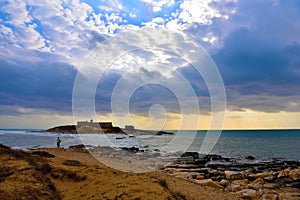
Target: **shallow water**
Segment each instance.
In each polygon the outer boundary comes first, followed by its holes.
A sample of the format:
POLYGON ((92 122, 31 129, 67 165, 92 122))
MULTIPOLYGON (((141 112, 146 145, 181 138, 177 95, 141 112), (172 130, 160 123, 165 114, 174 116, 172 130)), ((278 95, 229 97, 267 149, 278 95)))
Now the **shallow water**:
MULTIPOLYGON (((56 147, 56 137, 59 136, 62 141, 61 146, 66 147, 73 145, 84 143, 85 145, 100 146, 123 147, 129 147, 133 146, 152 151, 158 151, 164 156, 178 155, 186 150, 199 152, 201 146, 207 131, 194 131, 196 134, 194 138, 193 131, 182 131, 178 140, 171 140, 175 137, 169 135, 155 136, 143 136, 129 137, 128 135, 112 134, 105 135, 85 134, 80 136, 72 134, 48 133, 42 132, 38 130, 0 130, 0 143, 16 149, 26 149, 50 147, 56 147), (120 139, 116 140, 116 138, 124 138, 120 139), (191 144, 191 146, 186 145, 191 144)), ((222 132, 216 144, 210 153, 217 154, 228 157, 243 158, 248 155, 254 156, 260 160, 268 160, 271 158, 276 158, 300 160, 300 130, 275 130, 227 131, 222 131, 222 132)))

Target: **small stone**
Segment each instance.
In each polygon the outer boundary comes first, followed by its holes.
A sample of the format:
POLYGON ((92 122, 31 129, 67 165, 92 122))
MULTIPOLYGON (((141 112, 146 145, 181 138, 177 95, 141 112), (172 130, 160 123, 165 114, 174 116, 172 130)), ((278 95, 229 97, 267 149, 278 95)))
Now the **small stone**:
POLYGON ((201 180, 195 180, 195 183, 202 185, 208 185, 208 182, 212 182, 212 179, 205 179, 201 180))
POLYGON ((257 195, 261 196, 266 193, 264 191, 263 189, 259 189, 257 192, 257 195))
POLYGON ((249 177, 257 179, 258 178, 263 178, 268 177, 274 174, 272 173, 274 172, 261 172, 263 173, 258 173, 249 175, 249 177))
POLYGON ((293 181, 295 182, 291 183, 292 187, 294 187, 300 189, 300 181, 293 181))
POLYGON ((196 178, 198 180, 202 180, 206 178, 202 175, 197 175, 196 178))
POLYGON ((273 175, 269 175, 271 176, 264 177, 264 180, 268 182, 274 182, 275 178, 275 176, 273 175))
POLYGON ((263 179, 261 178, 259 178, 257 179, 251 183, 246 186, 245 188, 250 189, 258 190, 263 188, 263 184, 265 183, 263 179))
POLYGON ((229 185, 231 183, 227 180, 223 179, 218 183, 221 185, 225 187, 229 185))
POLYGON ((250 189, 244 189, 236 193, 242 195, 243 198, 248 198, 253 199, 257 198, 258 195, 257 194, 256 190, 250 189))
POLYGON ((212 181, 213 182, 209 182, 208 185, 209 186, 216 188, 223 189, 221 190, 225 189, 223 186, 216 182, 212 181))
POLYGON ((232 183, 232 184, 244 186, 248 184, 249 184, 249 180, 247 179, 242 179, 240 180, 234 180, 232 183))
POLYGON ((277 177, 279 178, 284 177, 288 177, 290 172, 290 168, 286 168, 288 169, 285 169, 279 172, 278 176, 277 177))
POLYGON ((280 200, 279 196, 278 195, 274 195, 272 199, 273 200, 280 200))
POLYGON ((256 179, 256 180, 251 183, 253 184, 264 184, 265 183, 263 179, 261 178, 260 178, 256 179))
POLYGON ((195 182, 200 185, 213 187, 215 188, 224 189, 224 187, 218 183, 213 181, 212 179, 204 179, 202 180, 196 180, 195 182))
POLYGON ((230 185, 226 187, 228 188, 227 189, 232 192, 235 192, 243 190, 241 189, 243 188, 239 185, 230 185))
POLYGON ((289 177, 293 179, 293 180, 297 180, 300 179, 300 168, 296 168, 298 169, 291 170, 289 173, 289 177))
POLYGON ((269 193, 262 195, 262 199, 269 200, 279 200, 279 196, 276 194, 272 194, 269 193))
POLYGON ((261 184, 252 184, 252 189, 258 190, 263 188, 263 185, 261 184))
POLYGON ((275 189, 276 188, 276 184, 272 183, 267 183, 263 185, 264 188, 271 189, 275 189))
POLYGON ((246 177, 246 175, 240 172, 232 171, 226 171, 224 172, 227 180, 236 180, 245 179, 246 177))

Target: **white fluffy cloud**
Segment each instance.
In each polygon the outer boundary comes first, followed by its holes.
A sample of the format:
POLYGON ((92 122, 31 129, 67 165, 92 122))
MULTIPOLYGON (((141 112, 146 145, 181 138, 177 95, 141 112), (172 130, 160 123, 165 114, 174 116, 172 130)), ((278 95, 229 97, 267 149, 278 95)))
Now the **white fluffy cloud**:
POLYGON ((99 6, 99 9, 103 10, 107 12, 117 12, 121 11, 124 7, 123 7, 122 3, 121 3, 117 0, 101 0, 102 5, 99 6))
POLYGON ((190 23, 197 22, 195 23, 208 24, 212 24, 211 19, 215 17, 219 17, 221 16, 220 13, 219 14, 217 10, 211 8, 209 5, 212 2, 210 1, 203 1, 197 0, 199 1, 187 0, 189 1, 184 1, 180 6, 180 7, 182 10, 179 16, 179 17, 183 22, 190 23))
MULTIPOLYGON (((224 25, 235 13, 236 9, 237 0, 216 1, 217 0, 186 0, 181 2, 165 1, 159 1, 159 2, 151 0, 143 0, 147 5, 151 7, 154 13, 161 13, 161 15, 154 17, 149 21, 141 23, 144 25, 154 27, 164 27, 170 30, 177 31, 188 31, 194 27, 198 27, 196 31, 199 31, 199 27, 207 27, 213 24, 217 20, 221 21, 224 25), (169 13, 169 7, 171 7, 174 6, 171 10, 169 13), (227 4, 231 6, 223 6, 227 4)), ((219 39, 217 34, 209 30, 205 32, 201 31, 201 37, 200 41, 203 41, 212 44, 216 44, 219 39)))
POLYGON ((8 20, 11 24, 18 25, 22 25, 22 24, 31 22, 32 18, 26 8, 26 4, 24 1, 20 0, 9 0, 7 5, 5 5, 2 9, 2 11, 4 11, 10 15, 10 19, 8 20))
MULTIPOLYGON (((92 7, 86 3, 77 0, 67 1, 62 0, 52 1, 43 1, 43 2, 31 0, 23 1, 17 1, 11 0, 0 10, 9 15, 9 20, 5 21, 5 24, 0 24, 1 32, 0 36, 7 45, 7 47, 14 45, 19 47, 22 49, 44 51, 65 57, 65 62, 69 62, 76 66, 80 63, 89 52, 90 42, 96 33, 100 35, 111 35, 118 29, 123 28, 117 23, 122 22, 122 18, 118 14, 96 13, 92 7)), ((121 8, 118 1, 112 1, 113 5, 121 8)))
MULTIPOLYGON (((92 5, 76 0, 67 1, 63 0, 49 1, 39 1, 31 0, 19 1, 9 0, 1 11, 9 15, 9 19, 2 24, 0 23, 1 32, 0 36, 7 47, 14 45, 23 49, 34 50, 51 53, 65 57, 66 61, 78 66, 88 53, 96 41, 94 36, 101 35, 111 36, 122 30, 129 30, 137 28, 136 24, 131 24, 125 16, 136 18, 136 8, 128 10, 127 2, 120 2, 119 0, 101 1, 98 6, 92 5), (15 27, 12 30, 11 26, 15 27)), ((140 25, 156 27, 165 27, 171 30, 183 30, 187 28, 189 24, 195 23, 210 24, 212 19, 218 17, 225 19, 226 15, 219 12, 211 6, 212 0, 200 1, 188 0, 181 2, 176 2, 173 0, 164 0, 160 1, 152 0, 142 0, 143 3, 148 6, 153 13, 162 13, 162 15, 153 15, 148 19, 143 20, 140 25), (171 12, 166 10, 173 8, 176 3, 178 8, 171 12)), ((213 35, 210 35, 203 39, 213 44, 217 37, 213 35)))

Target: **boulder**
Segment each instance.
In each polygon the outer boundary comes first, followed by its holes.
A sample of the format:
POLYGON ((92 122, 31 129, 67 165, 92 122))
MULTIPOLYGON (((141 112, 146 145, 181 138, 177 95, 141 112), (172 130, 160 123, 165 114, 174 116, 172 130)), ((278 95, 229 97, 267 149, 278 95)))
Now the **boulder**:
POLYGON ((245 159, 250 160, 255 160, 255 157, 250 155, 248 156, 246 156, 245 159))
POLYGON ((77 144, 79 145, 75 145, 69 146, 69 148, 74 149, 80 149, 85 147, 84 144, 77 144))
POLYGON ((222 156, 214 154, 208 154, 209 155, 205 155, 203 158, 208 161, 212 161, 221 160, 222 158, 222 156))
POLYGON ((77 145, 69 146, 69 149, 73 151, 86 153, 90 152, 85 148, 84 144, 81 144, 77 145))
POLYGON ((197 152, 184 152, 181 156, 182 158, 186 157, 190 157, 195 159, 199 158, 199 153, 197 152))
POLYGON ((135 153, 139 152, 139 148, 135 147, 129 147, 131 148, 125 147, 120 148, 123 150, 129 151, 135 153))

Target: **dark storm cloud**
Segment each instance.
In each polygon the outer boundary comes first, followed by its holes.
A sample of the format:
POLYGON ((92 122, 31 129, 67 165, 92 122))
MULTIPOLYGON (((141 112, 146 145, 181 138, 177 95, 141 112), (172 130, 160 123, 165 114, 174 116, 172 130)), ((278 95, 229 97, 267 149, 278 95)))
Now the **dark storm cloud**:
POLYGON ((137 89, 133 94, 130 100, 130 111, 134 113, 138 113, 139 115, 148 116, 148 112, 151 106, 158 104, 162 106, 166 109, 167 112, 171 112, 176 113, 180 112, 180 108, 179 103, 177 98, 173 92, 167 88, 157 84, 147 84, 137 89))
POLYGON ((300 102, 300 40, 299 35, 300 29, 299 22, 300 14, 299 10, 300 6, 298 1, 279 1, 276 3, 273 1, 255 1, 247 2, 243 1, 238 3, 237 8, 237 12, 228 22, 230 29, 226 35, 222 40, 222 47, 217 51, 213 52, 212 56, 218 67, 222 75, 225 84, 227 95, 229 108, 236 110, 251 109, 266 112, 293 111, 299 111, 299 108, 291 108, 291 104, 300 102))
MULTIPOLYGON (((117 98, 123 99, 123 97, 125 101, 127 95, 131 95, 129 105, 130 112, 141 115, 148 115, 148 112, 151 106, 155 104, 159 104, 165 107, 166 110, 170 112, 179 112, 179 108, 178 101, 175 95, 167 88, 161 85, 157 84, 150 83, 148 84, 143 84, 134 91, 133 90, 133 94, 129 94, 129 91, 121 91, 121 94, 115 94, 117 98)), ((112 112, 111 107, 111 99, 116 85, 122 76, 121 72, 108 72, 103 75, 98 85, 96 96, 96 112, 103 114, 107 114, 112 112)), ((139 74, 133 74, 127 77, 125 81, 129 83, 134 82, 134 79, 145 77, 150 78, 157 78, 158 73, 154 72, 151 72, 144 68, 142 68, 139 74)))
MULTIPOLYGON (((264 41, 260 41, 260 39, 255 37, 255 33, 244 29, 240 29, 230 35, 224 42, 224 48, 214 55, 214 59, 220 70, 223 76, 224 81, 227 86, 237 85, 242 86, 236 89, 241 89, 241 93, 245 94, 249 91, 249 94, 258 93, 267 93, 270 95, 283 95, 287 92, 280 89, 283 86, 287 86, 296 84, 300 84, 299 76, 300 62, 300 57, 295 55, 300 55, 300 45, 296 44, 289 45, 285 47, 273 47, 273 45, 264 44, 264 41), (257 90, 256 92, 250 88, 252 84, 257 90), (272 85, 278 87, 276 88, 267 87, 272 85), (243 91, 243 86, 246 86, 247 90, 243 91)), ((296 94, 300 91, 290 91, 290 95, 296 94)))
POLYGON ((195 93, 198 97, 209 97, 209 92, 206 84, 201 75, 192 65, 188 65, 188 66, 181 68, 178 69, 178 72, 184 76, 185 78, 189 83, 193 89, 195 93))
POLYGON ((0 61, 1 77, 0 104, 4 106, 12 106, 28 108, 43 109, 55 110, 59 112, 71 112, 71 107, 72 91, 74 79, 76 75, 76 70, 70 65, 63 63, 55 63, 57 62, 50 63, 38 62, 36 63, 18 62, 18 64, 2 60, 0 61))
MULTIPOLYGON (((228 109, 240 111, 250 109, 265 112, 296 111, 300 110, 299 106, 290 106, 300 104, 300 23, 298 19, 300 18, 300 6, 299 1, 294 0, 288 1, 277 1, 269 0, 263 1, 255 0, 253 1, 239 1, 235 4, 227 4, 217 2, 210 4, 222 13, 234 9, 235 13, 229 16, 228 20, 218 18, 214 18, 211 25, 195 24, 187 30, 188 34, 204 46, 215 62, 221 73, 226 89, 228 109), (212 44, 203 41, 202 38, 211 36, 217 37, 217 41, 212 44)), ((187 74, 193 82, 193 89, 199 81, 194 77, 194 73, 187 74)))
MULTIPOLYGON (((222 75, 226 89, 229 109, 241 111, 245 109, 250 109, 264 112, 299 111, 300 98, 300 5, 298 0, 278 1, 265 0, 267 1, 255 0, 251 1, 240 1, 236 4, 225 4, 215 3, 211 5, 219 9, 221 13, 227 9, 232 10, 235 6, 236 13, 229 16, 228 20, 215 17, 211 25, 192 24, 187 32, 208 50, 218 67, 222 75), (201 40, 207 36, 216 36, 219 40, 214 44, 210 44, 201 40)), ((26 50, 29 55, 31 50, 21 48, 20 52, 13 50, 14 55, 5 55, 0 61, 1 78, 0 83, 0 113, 5 114, 17 114, 22 112, 17 107, 52 110, 59 113, 72 113, 72 90, 77 71, 71 64, 65 63, 56 54, 35 52, 36 60, 27 59, 25 52, 21 62, 19 53, 26 50)), ((168 112, 179 112, 178 102, 174 95, 165 88, 152 85, 146 85, 134 93, 131 99, 131 111, 138 113, 145 113, 154 104, 163 104, 168 112)), ((106 114, 111 112, 110 103, 113 90, 122 74, 112 72, 104 75, 100 81, 96 94, 96 110, 106 114)), ((200 107, 209 108, 210 104, 208 91, 205 83, 192 67, 188 66, 178 70, 190 83, 199 100, 200 107)), ((93 48, 108 37, 92 31, 89 43, 88 49, 93 48)), ((142 67, 136 77, 140 75, 156 78, 162 75, 142 67)), ((170 58, 168 60, 176 65, 176 59, 170 58)), ((153 56, 149 52, 145 57, 153 56)))
POLYGON ((121 74, 113 72, 107 72, 109 73, 104 73, 101 78, 98 85, 95 96, 95 102, 96 112, 103 114, 107 114, 112 112, 111 109, 111 98, 114 88, 118 81, 121 77, 121 74))

